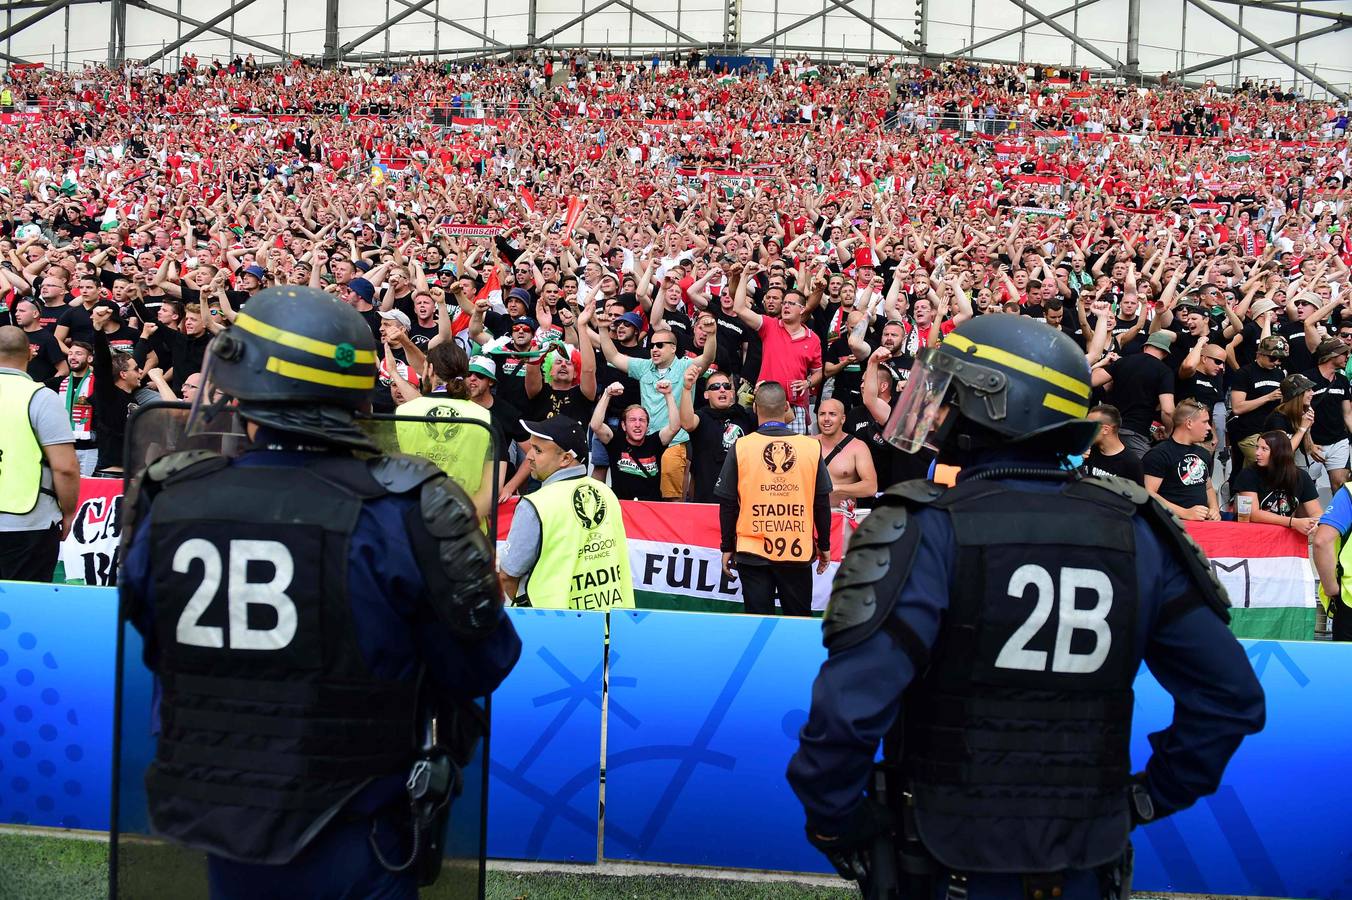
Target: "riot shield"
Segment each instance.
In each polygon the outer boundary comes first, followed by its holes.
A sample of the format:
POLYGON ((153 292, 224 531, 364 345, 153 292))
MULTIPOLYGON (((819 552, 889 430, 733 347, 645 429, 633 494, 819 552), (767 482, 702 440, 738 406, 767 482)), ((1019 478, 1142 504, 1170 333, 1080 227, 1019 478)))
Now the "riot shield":
MULTIPOLYGON (((119 616, 115 692, 109 895, 124 898, 208 898, 209 861, 205 853, 169 840, 155 833, 148 807, 144 776, 154 760, 160 720, 158 682, 143 660, 144 640, 122 606, 119 616)), ((495 536, 499 479, 496 435, 484 411, 458 404, 418 402, 417 415, 397 414, 362 417, 361 427, 381 453, 399 452, 422 456, 436 463, 474 500, 487 534, 495 536)), ((443 856, 440 878, 419 892, 425 898, 464 900, 483 897, 485 873, 488 763, 486 726, 477 742, 465 739, 449 755, 457 759, 458 789, 436 849, 443 856)), ((244 422, 229 405, 202 417, 186 403, 157 403, 134 409, 128 421, 124 460, 127 484, 162 455, 185 450, 208 450, 234 458, 251 447, 244 422)), ((411 752, 433 740, 447 749, 465 719, 488 722, 488 703, 477 703, 478 715, 435 710, 435 728, 420 722, 421 737, 411 735, 411 752)), ((226 599, 217 595, 212 602, 224 609, 226 599)))

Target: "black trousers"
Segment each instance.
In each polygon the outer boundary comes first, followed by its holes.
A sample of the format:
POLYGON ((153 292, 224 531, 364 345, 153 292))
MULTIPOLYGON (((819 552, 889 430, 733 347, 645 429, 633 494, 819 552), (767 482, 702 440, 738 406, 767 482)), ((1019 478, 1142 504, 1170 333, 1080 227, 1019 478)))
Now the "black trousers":
POLYGON ((0 531, 0 580, 29 581, 51 583, 59 553, 60 539, 60 526, 54 525, 44 530, 22 531, 0 531))
POLYGON ((1340 598, 1332 603, 1329 611, 1333 613, 1331 624, 1331 640, 1341 642, 1352 641, 1352 607, 1340 598))
POLYGON ((745 611, 752 614, 774 615, 776 594, 784 616, 811 616, 812 586, 812 563, 772 563, 762 565, 750 564, 739 564, 737 571, 741 582, 745 611))

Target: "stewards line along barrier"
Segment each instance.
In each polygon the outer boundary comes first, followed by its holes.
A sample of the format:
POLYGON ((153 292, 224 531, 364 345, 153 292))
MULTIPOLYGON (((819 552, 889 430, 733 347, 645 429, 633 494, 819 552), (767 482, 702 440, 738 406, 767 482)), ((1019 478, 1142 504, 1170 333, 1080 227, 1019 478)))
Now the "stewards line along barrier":
MULTIPOLYGON (((1239 637, 1291 640, 1312 639, 1315 625, 1315 577, 1308 560, 1308 542, 1292 530, 1276 526, 1226 522, 1186 524, 1189 532, 1211 559, 1214 571, 1229 590, 1234 606, 1233 629, 1239 637)), ((733 613, 742 609, 739 582, 722 574, 717 506, 702 504, 621 501, 638 608, 733 613)), ((121 480, 86 478, 81 481, 80 507, 61 552, 64 580, 93 585, 114 585, 122 518, 122 489, 121 480)), ((838 514, 832 518, 832 560, 824 575, 814 576, 813 607, 819 611, 825 608, 831 581, 853 525, 838 514)), ((498 540, 505 540, 518 499, 500 505, 498 540)))

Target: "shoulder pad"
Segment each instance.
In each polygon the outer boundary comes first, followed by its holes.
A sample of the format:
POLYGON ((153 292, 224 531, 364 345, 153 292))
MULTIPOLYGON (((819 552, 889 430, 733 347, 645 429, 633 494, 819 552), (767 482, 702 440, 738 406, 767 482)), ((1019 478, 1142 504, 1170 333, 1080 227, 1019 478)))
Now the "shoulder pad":
POLYGON ((411 528, 413 549, 428 587, 432 605, 438 617, 462 637, 483 638, 499 625, 502 597, 496 575, 493 544, 480 528, 473 502, 463 489, 433 465, 435 471, 434 476, 424 480, 419 492, 418 527, 411 528))
POLYGON ((831 597, 823 621, 823 642, 829 651, 844 650, 862 643, 882 628, 887 628, 911 657, 917 669, 923 668, 928 651, 913 633, 898 622, 891 621, 897 596, 914 563, 920 532, 905 502, 881 505, 873 510, 851 537, 850 544, 833 581, 831 597))
POLYGON ((1100 488, 1130 501, 1139 506, 1143 506, 1151 499, 1149 494, 1144 487, 1133 481, 1116 476, 1092 476, 1082 478, 1077 481, 1076 485, 1088 485, 1100 488))
POLYGON ((1064 490, 1065 496, 1089 501, 1107 506, 1124 514, 1134 516, 1139 508, 1150 502, 1151 497, 1144 487, 1129 480, 1113 476, 1105 477, 1087 477, 1078 479, 1070 483, 1064 490))
POLYGON ((157 459, 148 466, 143 476, 146 481, 161 483, 178 480, 180 476, 193 477, 228 466, 228 460, 220 454, 211 451, 198 449, 171 453, 157 459), (195 470, 189 475, 190 470, 195 470))
POLYGON ((370 474, 388 493, 397 494, 408 492, 431 479, 445 474, 436 464, 424 458, 407 454, 389 454, 371 458, 367 463, 370 474))
POLYGON ((1140 508, 1155 533, 1169 549, 1174 550, 1178 558, 1190 576, 1202 599, 1224 622, 1229 623, 1231 604, 1226 590, 1219 580, 1204 553, 1177 519, 1156 498, 1148 497, 1140 508))
POLYGON ((940 499, 948 489, 925 479, 914 479, 895 484, 883 491, 878 499, 884 503, 897 500, 909 505, 929 505, 940 499))

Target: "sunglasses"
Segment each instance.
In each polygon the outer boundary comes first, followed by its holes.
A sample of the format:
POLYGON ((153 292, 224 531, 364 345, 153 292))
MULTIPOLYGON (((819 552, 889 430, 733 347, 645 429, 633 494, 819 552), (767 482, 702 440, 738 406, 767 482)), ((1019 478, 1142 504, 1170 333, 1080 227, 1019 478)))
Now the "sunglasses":
POLYGON ((732 386, 731 383, 725 382, 719 383, 710 383, 706 386, 708 390, 731 390, 732 386))
POLYGON ((672 342, 663 341, 661 342, 651 342, 651 346, 656 348, 665 347, 674 347, 676 343, 672 342))

